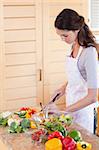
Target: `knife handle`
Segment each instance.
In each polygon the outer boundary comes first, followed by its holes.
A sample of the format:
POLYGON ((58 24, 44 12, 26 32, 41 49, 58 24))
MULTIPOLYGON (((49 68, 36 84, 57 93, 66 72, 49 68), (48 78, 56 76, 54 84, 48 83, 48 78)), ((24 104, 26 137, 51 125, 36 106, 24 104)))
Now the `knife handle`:
POLYGON ((58 92, 54 98, 53 98, 51 102, 55 102, 56 98, 61 94, 59 93, 58 92))

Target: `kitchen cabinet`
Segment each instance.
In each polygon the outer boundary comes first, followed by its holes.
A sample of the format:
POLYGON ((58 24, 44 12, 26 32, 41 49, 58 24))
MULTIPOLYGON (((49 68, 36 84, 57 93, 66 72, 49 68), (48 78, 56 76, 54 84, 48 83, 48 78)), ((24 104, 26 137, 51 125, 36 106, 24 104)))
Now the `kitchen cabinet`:
MULTIPOLYGON (((52 93, 66 81, 65 66, 65 56, 67 49, 68 51, 69 46, 64 44, 56 34, 55 32, 54 23, 55 18, 62 9, 67 8, 71 8, 77 10, 81 14, 85 16, 87 22, 88 20, 88 16, 87 7, 88 5, 86 0, 79 1, 79 0, 70 1, 68 0, 26 0, 1 0, 0 3, 0 111, 5 110, 11 110, 16 109, 23 106, 33 106, 37 105, 40 101, 46 104, 49 99, 52 93)), ((58 102, 61 106, 65 104, 64 96, 59 102, 58 102)))

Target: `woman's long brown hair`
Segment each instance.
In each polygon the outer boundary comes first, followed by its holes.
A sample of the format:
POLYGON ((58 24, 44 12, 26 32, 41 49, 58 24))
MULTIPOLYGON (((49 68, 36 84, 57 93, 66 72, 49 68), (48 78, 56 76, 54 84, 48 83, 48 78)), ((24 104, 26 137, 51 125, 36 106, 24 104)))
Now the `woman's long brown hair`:
POLYGON ((95 40, 95 38, 93 34, 86 23, 85 22, 84 17, 79 15, 77 12, 71 9, 63 9, 56 18, 55 23, 54 22, 55 27, 61 30, 70 30, 72 31, 79 30, 78 35, 78 41, 79 45, 83 46, 84 47, 89 47, 91 46, 96 47, 98 54, 99 57, 99 46, 97 46, 97 44, 95 40))

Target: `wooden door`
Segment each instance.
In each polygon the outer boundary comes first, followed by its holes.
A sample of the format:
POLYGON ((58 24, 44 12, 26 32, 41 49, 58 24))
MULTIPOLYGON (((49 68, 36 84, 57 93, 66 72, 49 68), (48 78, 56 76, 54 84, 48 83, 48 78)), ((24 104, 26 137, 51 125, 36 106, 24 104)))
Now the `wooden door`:
POLYGON ((42 21, 41 23, 42 15, 42 9, 41 0, 3 0, 5 1, 0 1, 0 40, 1 44, 0 55, 1 55, 0 62, 0 89, 0 96, 1 103, 0 110, 7 110, 16 109, 20 107, 27 106, 35 106, 37 103, 37 99, 38 101, 39 97, 41 102, 43 98, 42 92, 43 94, 43 83, 39 77, 40 71, 42 68, 42 21))
MULTIPOLYGON (((72 1, 68 0, 52 0, 54 1, 48 0, 43 0, 43 40, 44 58, 43 62, 44 68, 44 103, 47 103, 54 92, 57 89, 65 82, 66 82, 65 64, 65 57, 67 52, 69 48, 69 46, 65 43, 61 41, 60 37, 57 36, 55 30, 54 25, 54 21, 57 15, 65 8, 70 8, 75 10, 79 12, 79 13, 87 18, 87 16, 88 12, 85 11, 87 6, 85 0, 81 1, 77 0, 72 1)), ((65 97, 63 97, 56 103, 59 104, 62 106, 65 104, 65 97)))
MULTIPOLYGON (((55 18, 58 14, 63 8, 71 8, 76 10, 86 17, 88 12, 84 11, 87 5, 86 4, 86 0, 81 1, 75 0, 72 2, 68 0, 26 0, 1 0, 0 3, 0 110, 16 109, 23 106, 33 106, 37 105, 37 101, 41 101, 45 103, 49 100, 53 92, 59 87, 66 81, 65 66, 65 56, 68 49, 68 45, 64 44, 56 34, 54 27, 54 22, 55 18)), ((64 105, 65 101, 64 97, 62 97, 59 103, 64 105)))

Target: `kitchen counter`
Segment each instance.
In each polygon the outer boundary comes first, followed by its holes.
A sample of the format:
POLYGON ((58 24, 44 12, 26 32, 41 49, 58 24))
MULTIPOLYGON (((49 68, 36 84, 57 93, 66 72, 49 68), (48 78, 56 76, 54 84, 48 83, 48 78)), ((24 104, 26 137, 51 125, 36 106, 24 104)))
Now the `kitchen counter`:
MULTIPOLYGON (((27 133, 14 134, 10 134, 7 132, 7 128, 0 127, 0 150, 44 150, 44 145, 40 144, 42 145, 37 146, 32 143, 31 137, 29 132, 27 133)), ((72 125, 71 124, 71 129, 76 129, 80 131, 82 135, 83 139, 84 140, 91 143, 92 145, 92 150, 98 150, 99 148, 99 137, 96 136, 88 132, 88 131, 76 124, 72 125)))

